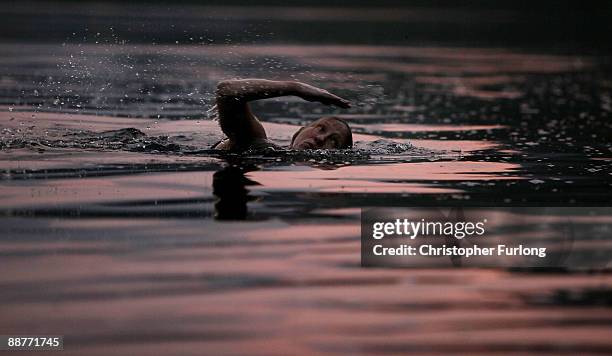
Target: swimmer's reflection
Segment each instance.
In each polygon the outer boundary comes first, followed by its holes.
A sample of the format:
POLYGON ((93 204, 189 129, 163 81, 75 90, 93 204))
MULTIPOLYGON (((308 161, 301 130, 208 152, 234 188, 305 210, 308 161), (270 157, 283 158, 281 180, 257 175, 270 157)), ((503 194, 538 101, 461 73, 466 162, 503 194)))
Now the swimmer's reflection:
POLYGON ((215 219, 220 220, 246 220, 248 213, 247 203, 256 199, 256 197, 250 195, 247 186, 258 185, 260 184, 249 179, 245 175, 246 172, 257 170, 256 166, 246 167, 230 165, 214 173, 213 178, 213 193, 217 198, 215 205, 215 219))

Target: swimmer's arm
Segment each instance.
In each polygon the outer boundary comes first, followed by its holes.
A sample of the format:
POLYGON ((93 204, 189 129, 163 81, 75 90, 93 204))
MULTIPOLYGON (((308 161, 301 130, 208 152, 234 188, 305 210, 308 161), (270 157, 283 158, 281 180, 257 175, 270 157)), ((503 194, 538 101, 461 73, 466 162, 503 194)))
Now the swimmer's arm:
POLYGON ((327 105, 333 105, 345 108, 351 107, 349 101, 332 94, 325 90, 304 83, 293 81, 274 81, 262 79, 245 79, 241 80, 229 80, 220 82, 217 88, 217 98, 222 97, 239 101, 246 102, 263 99, 284 96, 297 96, 305 100, 320 102, 327 105))
POLYGON ((291 81, 274 81, 262 79, 244 79, 240 80, 228 80, 220 82, 217 87, 216 98, 219 115, 219 120, 222 131, 227 135, 233 145, 247 145, 254 140, 267 138, 264 128, 248 106, 248 102, 262 99, 293 95, 309 101, 316 101, 328 105, 334 105, 346 108, 351 106, 348 101, 321 89, 303 83, 291 81))
POLYGON ((217 86, 216 97, 216 104, 219 116, 219 123, 222 130, 229 139, 229 147, 236 146, 247 146, 257 139, 267 139, 265 130, 256 116, 252 113, 248 104, 249 101, 265 98, 261 84, 242 80, 228 80, 220 82, 217 86), (257 94, 262 95, 259 98, 257 94))

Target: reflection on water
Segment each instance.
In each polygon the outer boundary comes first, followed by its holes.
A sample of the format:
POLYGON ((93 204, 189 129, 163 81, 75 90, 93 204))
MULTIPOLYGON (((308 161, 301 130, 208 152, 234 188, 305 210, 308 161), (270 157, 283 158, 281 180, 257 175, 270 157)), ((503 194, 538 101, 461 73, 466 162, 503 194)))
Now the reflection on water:
POLYGON ((233 165, 229 165, 214 173, 213 178, 213 193, 217 198, 215 205, 215 218, 219 220, 242 220, 246 219, 248 214, 247 203, 257 198, 250 195, 247 187, 260 184, 245 177, 245 172, 256 169, 256 167, 249 168, 233 165))

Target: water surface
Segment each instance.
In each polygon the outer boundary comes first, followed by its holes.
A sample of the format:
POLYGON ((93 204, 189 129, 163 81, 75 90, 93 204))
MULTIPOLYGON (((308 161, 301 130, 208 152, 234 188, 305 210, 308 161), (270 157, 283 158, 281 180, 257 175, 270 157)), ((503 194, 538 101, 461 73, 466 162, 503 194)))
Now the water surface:
MULTIPOLYGON (((544 271, 452 268, 395 270, 359 268, 359 220, 361 208, 398 206, 609 205, 612 195, 610 125, 612 78, 606 55, 569 55, 516 48, 448 46, 275 44, 132 44, 102 32, 100 43, 0 43, 0 178, 1 329, 6 332, 64 334, 67 354, 149 353, 234 354, 244 349, 263 354, 447 352, 570 353, 611 353, 612 345, 608 336, 612 321, 609 273, 567 269, 544 271), (208 117, 216 81, 236 76, 303 80, 344 96, 356 103, 352 109, 341 111, 293 98, 258 102, 253 105, 273 140, 285 145, 298 126, 323 115, 336 114, 348 121, 355 132, 356 148, 350 151, 252 153, 241 156, 210 151, 209 146, 221 137, 217 124, 208 117)), ((609 240, 577 240, 584 257, 610 249, 609 240)), ((528 231, 535 225, 517 216, 510 224, 528 231)))

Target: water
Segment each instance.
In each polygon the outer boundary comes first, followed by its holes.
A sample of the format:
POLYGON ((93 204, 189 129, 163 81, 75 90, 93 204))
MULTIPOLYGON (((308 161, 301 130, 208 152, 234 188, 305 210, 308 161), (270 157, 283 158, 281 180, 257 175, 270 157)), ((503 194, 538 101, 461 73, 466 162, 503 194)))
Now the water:
MULTIPOLYGON (((225 78, 248 76, 300 80, 322 86, 352 100, 357 105, 349 110, 334 109, 292 98, 258 102, 252 105, 262 121, 299 126, 324 115, 335 114, 348 121, 356 134, 357 149, 339 162, 361 160, 366 164, 387 161, 403 162, 421 158, 458 160, 460 165, 478 167, 504 179, 499 181, 427 180, 433 186, 457 191, 451 196, 427 196, 427 199, 464 202, 473 197, 478 203, 503 204, 530 203, 600 205, 609 202, 610 172, 609 78, 606 58, 524 53, 509 49, 469 48, 432 48, 373 46, 232 46, 200 45, 178 46, 124 45, 7 45, 2 59, 5 64, 3 102, 12 108, 7 117, 14 118, 18 111, 34 111, 32 119, 11 121, 2 134, 2 145, 17 148, 33 144, 54 147, 65 147, 187 154, 208 149, 221 136, 215 124, 208 119, 216 82, 225 78), (36 111, 104 115, 150 119, 112 126, 117 130, 133 127, 140 131, 137 137, 112 138, 95 136, 103 127, 52 125, 43 133, 36 111), (415 148, 411 154, 392 154, 396 147, 377 147, 367 142, 386 139, 387 144, 409 144, 415 148), (180 133, 170 134, 174 127, 182 127, 180 133), (506 180, 506 174, 516 179, 506 180)), ((285 145, 298 126, 285 126, 272 136, 285 145)), ((301 161, 324 159, 302 155, 301 161)))
MULTIPOLYGON (((2 130, 0 134, 0 253, 2 260, 0 327, 7 332, 65 334, 68 354, 148 353, 233 354, 246 349, 261 353, 385 353, 412 352, 609 353, 612 349, 608 336, 612 318, 610 273, 567 270, 541 271, 463 268, 389 270, 359 268, 359 208, 399 206, 491 206, 520 205, 607 206, 612 198, 610 109, 612 76, 606 54, 565 54, 540 48, 435 45, 276 43, 217 43, 204 40, 185 43, 134 43, 103 32, 97 44, 93 29, 86 41, 72 35, 63 43, 0 43, 0 95, 2 130), (216 123, 208 118, 216 82, 233 76, 299 80, 318 85, 353 101, 354 108, 343 111, 291 98, 253 103, 271 138, 284 145, 299 126, 323 115, 339 115, 353 127, 356 149, 331 152, 253 152, 242 156, 208 150, 221 135, 216 123)), ((584 254, 609 251, 609 241, 585 242, 584 254)), ((529 229, 529 223, 517 218, 515 225, 529 229)))

